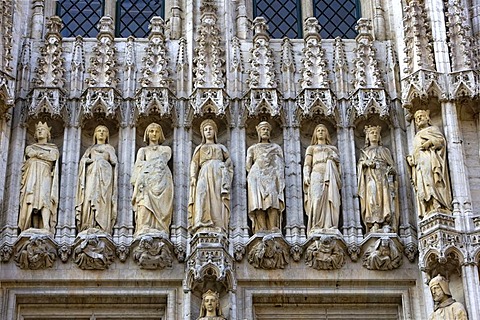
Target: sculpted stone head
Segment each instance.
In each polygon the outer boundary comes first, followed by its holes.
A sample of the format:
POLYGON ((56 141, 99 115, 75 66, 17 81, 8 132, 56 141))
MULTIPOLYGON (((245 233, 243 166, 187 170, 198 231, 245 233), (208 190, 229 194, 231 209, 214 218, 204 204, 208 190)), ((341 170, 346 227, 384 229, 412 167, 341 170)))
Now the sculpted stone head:
POLYGON ((370 146, 372 141, 370 140, 375 139, 379 146, 380 145, 382 144, 381 137, 381 126, 372 126, 366 125, 364 131, 366 136, 365 137, 365 146, 370 146))
POLYGON ((200 131, 202 135, 202 143, 205 143, 207 139, 206 134, 208 135, 210 133, 206 133, 207 127, 211 127, 209 128, 213 129, 213 138, 215 143, 217 142, 217 138, 218 128, 214 120, 210 119, 207 119, 203 121, 200 126, 200 131))
POLYGON ((256 130, 258 135, 259 142, 263 141, 261 140, 267 140, 269 143, 270 141, 270 136, 272 128, 272 127, 268 122, 264 121, 262 121, 256 126, 256 130))
POLYGON ((328 129, 324 124, 318 124, 315 128, 313 134, 312 133, 311 145, 315 145, 319 143, 317 142, 323 138, 325 140, 325 144, 330 145, 331 141, 328 129))
POLYGON ((150 123, 145 130, 144 135, 144 141, 147 145, 150 144, 150 135, 154 134, 158 134, 158 138, 157 140, 159 144, 163 143, 165 140, 164 134, 162 128, 159 124, 155 123, 150 123))
POLYGON ((51 127, 48 126, 46 122, 44 123, 43 124, 40 120, 35 126, 35 132, 34 137, 37 142, 40 140, 45 139, 45 137, 48 142, 51 138, 51 127))
POLYGON ((99 140, 103 140, 104 138, 105 143, 108 143, 109 141, 109 129, 104 125, 99 125, 94 129, 93 142, 95 144, 97 144, 99 140))
POLYGON ((202 303, 200 313, 200 317, 221 316, 222 314, 219 301, 219 295, 218 293, 211 290, 206 291, 202 296, 202 303))
POLYGON ((440 274, 430 280, 429 285, 430 290, 432 294, 432 296, 435 302, 438 303, 442 302, 452 296, 452 295, 449 288, 449 284, 447 280, 440 274))

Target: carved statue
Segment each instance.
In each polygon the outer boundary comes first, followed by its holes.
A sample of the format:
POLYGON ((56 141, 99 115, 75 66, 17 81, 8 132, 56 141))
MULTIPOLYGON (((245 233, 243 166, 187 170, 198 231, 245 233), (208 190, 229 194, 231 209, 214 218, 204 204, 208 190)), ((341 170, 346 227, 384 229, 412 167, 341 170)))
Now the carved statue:
POLYGON ((305 261, 307 265, 315 269, 322 270, 329 270, 338 269, 342 267, 344 263, 344 252, 332 236, 327 236, 320 239, 316 240, 307 248, 305 261))
POLYGON ((211 290, 209 290, 202 295, 202 302, 200 310, 200 315, 196 320, 224 320, 227 318, 223 317, 220 305, 219 294, 211 290))
POLYGON ((45 235, 34 235, 20 247, 15 257, 16 264, 22 269, 29 269, 33 270, 49 268, 53 266, 53 264, 56 259, 56 249, 51 245, 47 241, 48 237, 45 235))
POLYGON ((90 234, 84 238, 80 244, 80 245, 75 248, 74 253, 73 259, 76 264, 82 269, 87 270, 103 270, 107 268, 113 262, 114 258, 114 253, 112 249, 107 246, 105 242, 100 239, 96 234, 90 234))
POLYGON ((150 236, 143 236, 140 241, 139 246, 134 249, 133 254, 133 259, 141 268, 146 269, 162 269, 166 267, 172 267, 173 257, 171 252, 165 243, 158 239, 156 239, 150 236))
POLYGON ((153 122, 145 129, 144 140, 149 146, 139 148, 131 180, 134 187, 132 201, 136 224, 135 235, 139 235, 145 233, 163 231, 168 235, 173 212, 173 182, 171 172, 167 164, 171 157, 172 152, 170 147, 159 145, 165 140, 161 126, 153 122))
POLYGON ((285 207, 284 196, 285 181, 284 176, 284 162, 282 149, 279 145, 270 142, 271 125, 267 122, 260 122, 256 128, 259 140, 259 143, 253 145, 247 149, 246 167, 248 174, 247 178, 248 184, 248 215, 252 222, 253 234, 262 231, 267 231, 280 232, 282 216, 282 213, 285 207))
POLYGON ((358 192, 360 200, 361 214, 363 220, 367 228, 367 232, 376 232, 380 230, 384 227, 390 231, 391 229, 396 230, 398 220, 396 206, 396 190, 395 177, 396 173, 394 167, 395 165, 389 149, 381 145, 381 126, 365 126, 365 132, 366 136, 365 143, 365 147, 362 149, 358 165, 358 192))
POLYGON ((363 266, 370 270, 380 270, 382 271, 395 269, 401 266, 402 262, 402 255, 393 241, 388 237, 382 237, 376 241, 373 247, 368 249, 365 254, 363 260, 363 266))
POLYGON ((412 169, 411 175, 413 184, 416 192, 420 218, 425 217, 434 212, 441 212, 450 213, 452 200, 449 176, 447 167, 446 150, 446 141, 444 136, 440 131, 438 127, 431 125, 429 114, 429 110, 419 110, 414 114, 415 121, 418 131, 415 136, 413 142, 413 154, 407 156, 407 160, 412 169))
POLYGON ((288 250, 280 242, 276 241, 273 235, 271 234, 264 236, 262 241, 256 244, 249 253, 248 258, 248 262, 256 268, 267 269, 283 269, 288 263, 288 250))
POLYGON ((449 283, 444 277, 439 274, 429 281, 429 286, 435 305, 433 313, 430 315, 429 320, 468 320, 467 313, 464 307, 461 303, 455 301, 452 297, 449 287, 449 283))
POLYGON ((20 210, 18 224, 19 230, 24 231, 30 228, 44 229, 52 233, 55 231, 57 210, 58 206, 58 188, 59 172, 58 167, 59 151, 56 145, 47 142, 51 139, 51 129, 46 123, 38 122, 35 127, 35 136, 36 143, 26 147, 25 154, 25 160, 22 166, 22 171, 20 195, 20 210))
POLYGON ((190 192, 188 208, 188 213, 189 229, 193 234, 202 228, 213 228, 223 232, 228 233, 228 228, 230 216, 230 200, 231 184, 233 177, 233 168, 228 150, 223 144, 218 144, 216 135, 218 131, 216 123, 212 119, 207 119, 202 122, 200 126, 202 137, 202 142, 195 150, 192 159, 190 169, 190 192))
POLYGON ((115 154, 115 149, 108 143, 109 137, 109 131, 106 126, 100 125, 95 128, 93 140, 94 144, 87 149, 80 161, 80 164, 76 197, 76 218, 79 231, 83 231, 93 227, 102 230, 107 233, 111 234, 113 226, 116 220, 117 212, 117 158, 115 154))
POLYGON ((307 234, 312 234, 323 229, 336 229, 338 226, 341 199, 340 194, 341 184, 338 149, 334 146, 330 145, 330 138, 328 130, 324 124, 318 124, 315 129, 312 136, 311 145, 306 149, 305 161, 303 171, 304 177, 305 208, 308 218, 307 234))

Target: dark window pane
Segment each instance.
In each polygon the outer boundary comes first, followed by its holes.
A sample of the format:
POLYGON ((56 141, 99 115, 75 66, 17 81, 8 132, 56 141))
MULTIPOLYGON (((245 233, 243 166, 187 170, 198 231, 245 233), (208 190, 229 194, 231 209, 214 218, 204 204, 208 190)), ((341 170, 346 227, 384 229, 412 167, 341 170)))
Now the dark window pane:
POLYGON ((103 16, 104 4, 103 0, 84 1, 78 0, 58 0, 56 8, 56 14, 61 17, 64 25, 61 33, 63 37, 73 37, 77 36, 88 37, 96 37, 98 33, 98 29, 96 27, 101 17, 103 16))
POLYGON ((125 38, 129 36, 133 36, 139 38, 146 38, 149 32, 148 26, 152 17, 157 16, 164 18, 164 0, 117 0, 117 36, 125 38))
POLYGON ((355 38, 357 34, 355 27, 357 21, 360 17, 358 15, 359 7, 358 0, 314 0, 314 12, 322 28, 320 32, 322 38, 334 38, 338 37, 347 38, 355 38))
POLYGON ((255 17, 264 17, 267 21, 269 28, 269 33, 272 38, 281 38, 285 37, 294 38, 298 38, 302 36, 301 27, 301 15, 300 0, 254 0, 254 13, 255 17))

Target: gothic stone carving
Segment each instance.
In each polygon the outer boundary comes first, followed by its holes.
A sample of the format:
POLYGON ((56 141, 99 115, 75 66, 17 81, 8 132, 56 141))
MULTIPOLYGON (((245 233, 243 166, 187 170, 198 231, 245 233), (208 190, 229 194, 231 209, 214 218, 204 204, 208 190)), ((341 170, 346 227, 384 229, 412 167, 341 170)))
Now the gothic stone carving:
POLYGON ((143 269, 156 269, 171 268, 173 260, 172 249, 173 247, 169 240, 158 234, 146 234, 134 240, 132 246, 133 258, 136 264, 140 266, 143 269))
POLYGON ((20 195, 20 212, 18 222, 18 226, 22 232, 30 228, 43 229, 48 231, 54 234, 57 219, 59 172, 59 165, 58 161, 60 154, 57 146, 48 142, 51 137, 51 128, 45 123, 40 122, 36 124, 35 133, 35 138, 37 142, 25 148, 25 161, 22 167, 22 175, 20 195))
POLYGON ((269 234, 261 238, 256 237, 251 243, 248 255, 248 262, 256 268, 269 270, 272 269, 284 269, 289 262, 289 246, 280 234, 269 234))
POLYGON ((418 130, 413 141, 413 153, 406 158, 411 169, 411 175, 417 198, 418 214, 421 219, 430 215, 436 212, 451 213, 451 204, 452 200, 450 184, 450 179, 447 166, 446 149, 446 140, 444 136, 440 131, 438 127, 431 125, 429 114, 429 110, 419 110, 415 112, 415 123, 418 130))
POLYGON ((285 167, 282 148, 278 145, 270 142, 270 135, 272 128, 268 122, 262 121, 256 127, 259 143, 250 146, 247 150, 246 169, 248 173, 247 177, 248 189, 248 215, 252 222, 253 234, 262 231, 279 232, 281 227, 282 215, 285 205, 284 192, 285 184, 284 169, 285 167))
POLYGON ((117 100, 119 95, 116 88, 118 82, 117 75, 117 65, 115 56, 116 52, 114 43, 113 22, 112 17, 102 17, 100 21, 100 31, 97 37, 97 44, 93 50, 93 55, 90 59, 91 66, 88 69, 90 76, 86 81, 88 87, 82 99, 83 113, 86 117, 91 117, 95 113, 100 112, 104 113, 108 116, 113 116, 116 112, 119 104, 117 100))
POLYGON ((233 177, 233 167, 228 150, 221 144, 217 144, 217 135, 218 129, 216 123, 211 119, 206 119, 201 123, 200 128, 202 136, 202 143, 195 149, 190 166, 190 192, 188 206, 188 214, 189 230, 193 233, 203 230, 208 229, 218 232, 228 233, 229 229, 230 215, 230 199, 231 185, 233 177))
POLYGON ((344 251, 341 245, 341 241, 336 239, 332 236, 328 236, 319 237, 315 238, 313 242, 307 247, 305 257, 305 262, 308 266, 318 270, 329 270, 340 269, 344 265, 345 261, 344 256, 345 256, 344 251))
POLYGON ((73 246, 73 260, 82 270, 103 270, 108 268, 115 259, 115 245, 109 235, 96 229, 90 229, 80 233, 75 240, 73 246))
POLYGON ((99 125, 95 129, 93 137, 93 145, 88 148, 80 160, 76 198, 76 203, 75 207, 77 224, 79 231, 83 231, 91 228, 95 228, 111 234, 117 215, 117 202, 118 160, 114 148, 109 143, 109 131, 107 127, 103 125, 99 125))
POLYGON ((378 270, 383 271, 396 269, 400 267, 403 261, 402 251, 392 239, 388 237, 382 237, 377 240, 374 245, 369 247, 366 251, 363 257, 363 266, 370 270, 378 270))
POLYGON ((186 287, 190 289, 194 288, 197 284, 207 280, 211 280, 219 282, 229 289, 236 289, 236 280, 233 271, 234 264, 233 259, 228 252, 229 244, 227 236, 223 233, 200 231, 195 234, 191 241, 191 253, 187 260, 187 264, 186 287))
POLYGON ((450 290, 448 281, 444 277, 439 274, 429 281, 429 286, 435 305, 434 311, 430 315, 429 320, 468 320, 467 313, 464 307, 461 303, 455 301, 452 297, 450 290))
POLYGON ((59 117, 64 106, 65 94, 63 90, 65 83, 64 75, 65 69, 64 65, 65 61, 63 57, 62 39, 60 31, 63 26, 59 17, 54 16, 49 18, 46 26, 48 30, 45 39, 45 44, 40 49, 41 56, 38 60, 38 65, 35 69, 36 77, 33 81, 35 86, 32 95, 32 100, 29 109, 29 114, 36 114, 40 112, 46 112, 59 117))
POLYGON ((222 315, 222 309, 220 305, 219 293, 209 290, 202 295, 202 302, 200 310, 200 314, 197 320, 223 320, 227 319, 222 315))
POLYGON ((51 268, 57 256, 56 250, 57 251, 55 242, 48 233, 42 233, 41 231, 33 232, 28 232, 28 231, 21 234, 15 245, 15 254, 14 258, 15 262, 19 268, 24 269, 36 270, 41 269, 51 268))

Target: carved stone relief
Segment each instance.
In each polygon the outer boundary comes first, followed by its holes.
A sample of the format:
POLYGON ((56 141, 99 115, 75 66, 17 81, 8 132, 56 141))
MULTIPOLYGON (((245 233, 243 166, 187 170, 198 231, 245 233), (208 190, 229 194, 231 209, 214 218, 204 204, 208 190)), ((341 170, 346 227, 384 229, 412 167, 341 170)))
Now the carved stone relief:
POLYGON ((154 234, 145 234, 135 240, 132 244, 133 259, 138 266, 143 269, 158 269, 171 268, 173 260, 172 245, 169 240, 154 234))
POLYGON ((344 251, 340 245, 338 240, 331 236, 324 236, 316 239, 307 247, 305 255, 305 262, 308 266, 318 270, 329 270, 340 269, 344 265, 345 261, 345 256, 344 251))
POLYGON ((87 270, 103 270, 108 268, 113 262, 115 258, 115 246, 110 236, 107 234, 96 229, 89 229, 79 233, 73 245, 73 261, 77 264, 80 269, 87 270))
POLYGON ((284 269, 289 262, 289 247, 281 235, 282 234, 267 234, 259 241, 254 241, 255 244, 251 245, 248 254, 248 262, 256 268, 269 270, 270 269, 284 269))
POLYGON ((17 266, 22 269, 27 269, 34 270, 50 268, 52 267, 57 257, 57 253, 56 244, 48 232, 33 231, 31 232, 25 232, 21 234, 15 245, 15 252, 14 259, 17 266))
POLYGON ((392 239, 388 237, 383 237, 376 240, 375 244, 368 248, 363 256, 363 266, 370 270, 375 270, 384 271, 396 269, 400 267, 403 261, 402 251, 392 239))

